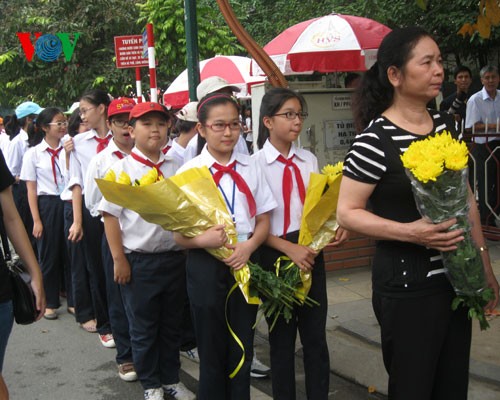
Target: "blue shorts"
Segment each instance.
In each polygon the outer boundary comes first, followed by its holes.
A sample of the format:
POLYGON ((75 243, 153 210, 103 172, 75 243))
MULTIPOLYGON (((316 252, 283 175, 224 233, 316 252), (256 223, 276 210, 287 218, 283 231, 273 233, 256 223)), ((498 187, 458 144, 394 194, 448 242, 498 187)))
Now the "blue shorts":
POLYGON ((8 340, 12 329, 13 323, 13 307, 12 302, 10 300, 6 302, 0 303, 0 374, 3 369, 3 363, 8 340))

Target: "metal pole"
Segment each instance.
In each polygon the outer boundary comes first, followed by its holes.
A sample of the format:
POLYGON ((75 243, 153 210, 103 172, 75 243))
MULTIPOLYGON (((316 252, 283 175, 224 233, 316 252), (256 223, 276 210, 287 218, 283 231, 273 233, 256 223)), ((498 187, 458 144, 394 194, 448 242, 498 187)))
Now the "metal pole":
POLYGON ((154 43, 153 26, 150 22, 146 25, 148 44, 148 59, 149 63, 150 83, 150 88, 151 102, 158 102, 157 90, 156 79, 156 73, 155 50, 154 43))
POLYGON ((198 34, 196 12, 196 0, 184 0, 185 16, 186 47, 187 55, 187 69, 188 75, 189 95, 190 101, 197 101, 196 88, 200 81, 198 42, 198 34))
POLYGON ((136 87, 137 99, 137 103, 141 103, 142 101, 142 90, 141 77, 140 68, 138 67, 137 66, 135 70, 136 82, 136 87))

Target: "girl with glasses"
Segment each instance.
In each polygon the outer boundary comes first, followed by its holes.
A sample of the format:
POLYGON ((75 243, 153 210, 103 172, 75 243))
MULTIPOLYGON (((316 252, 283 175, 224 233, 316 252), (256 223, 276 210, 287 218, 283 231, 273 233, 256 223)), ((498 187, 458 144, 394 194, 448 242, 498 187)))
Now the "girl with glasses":
MULTIPOLYGON (((62 111, 57 108, 50 107, 43 110, 37 117, 36 122, 28 128, 30 147, 24 156, 20 179, 26 182, 28 194, 28 200, 33 220, 33 229, 32 233, 37 242, 38 258, 43 276, 43 280, 47 301, 47 306, 44 317, 49 320, 54 320, 58 317, 56 311, 60 306, 60 278, 64 268, 68 265, 66 244, 64 238, 64 204, 60 197, 65 185, 65 179, 63 173, 64 165, 59 158, 63 150, 62 139, 67 130, 67 123, 62 111)), ((67 295, 68 307, 73 307, 71 285, 67 284, 67 295)))
MULTIPOLYGON (((259 137, 260 151, 254 156, 264 173, 278 202, 278 207, 271 211, 270 230, 262 250, 262 266, 274 272, 274 263, 281 256, 286 255, 302 270, 312 273, 312 285, 308 296, 318 302, 319 306, 307 307, 295 306, 291 321, 287 322, 281 315, 269 335, 271 351, 271 363, 273 390, 273 399, 294 400, 296 396, 295 373, 295 345, 297 333, 299 331, 304 354, 304 365, 307 399, 322 400, 328 399, 330 367, 326 335, 327 300, 325 266, 322 252, 318 253, 305 246, 297 244, 306 189, 308 185, 311 172, 318 172, 318 160, 310 151, 299 148, 294 144, 302 129, 304 120, 307 116, 305 100, 301 95, 289 89, 275 88, 268 91, 263 97, 260 110, 259 137)), ((333 244, 338 245, 347 238, 347 233, 340 229, 333 244)))
POLYGON ((188 291, 194 323, 200 361, 199 400, 221 399, 245 400, 250 398, 250 372, 253 355, 253 340, 257 306, 247 304, 240 290, 233 292, 227 302, 227 316, 229 324, 243 344, 245 351, 245 360, 236 376, 230 380, 229 374, 237 367, 242 355, 240 347, 231 336, 226 325, 225 304, 228 293, 235 281, 229 269, 241 269, 250 258, 255 259, 257 249, 267 236, 269 228, 269 212, 277 205, 258 165, 248 156, 234 151, 240 135, 239 108, 233 97, 223 93, 212 93, 199 100, 197 131, 207 142, 199 155, 182 166, 178 173, 190 168, 206 166, 210 169, 235 223, 239 242, 229 246, 223 225, 213 227, 197 237, 188 238, 175 233, 176 242, 189 249, 186 269, 188 291), (203 248, 217 248, 225 245, 235 250, 231 256, 223 261, 219 261, 207 253, 203 248))

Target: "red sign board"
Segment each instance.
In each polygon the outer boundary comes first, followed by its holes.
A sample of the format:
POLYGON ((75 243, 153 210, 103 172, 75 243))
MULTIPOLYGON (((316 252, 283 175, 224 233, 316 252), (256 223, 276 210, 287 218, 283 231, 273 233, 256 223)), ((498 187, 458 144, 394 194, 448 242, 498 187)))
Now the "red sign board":
POLYGON ((127 36, 114 36, 116 63, 117 68, 149 67, 148 58, 143 58, 143 42, 142 35, 131 35, 127 36))

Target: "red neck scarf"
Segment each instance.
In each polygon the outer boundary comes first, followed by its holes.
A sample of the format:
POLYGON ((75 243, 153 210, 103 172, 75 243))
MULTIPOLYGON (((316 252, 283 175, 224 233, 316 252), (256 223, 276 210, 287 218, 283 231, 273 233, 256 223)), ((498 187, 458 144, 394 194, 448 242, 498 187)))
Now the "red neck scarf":
POLYGON ((163 178, 163 174, 160 168, 162 164, 163 164, 165 160, 163 160, 156 164, 147 159, 144 158, 133 152, 129 154, 137 161, 143 164, 152 168, 154 168, 157 170, 158 176, 162 176, 163 178))
POLYGON ((172 146, 167 145, 166 147, 162 149, 162 151, 164 155, 170 150, 172 146))
POLYGON ((225 173, 229 174, 235 183, 239 191, 245 195, 246 197, 249 209, 250 215, 253 218, 256 214, 256 205, 255 200, 248 186, 240 174, 236 172, 235 168, 236 164, 236 160, 234 162, 225 166, 215 163, 213 164, 213 168, 217 170, 213 175, 214 182, 219 185, 220 180, 225 173))
POLYGON ((119 160, 120 158, 120 160, 124 158, 124 155, 121 151, 117 150, 118 151, 114 151, 113 153, 119 160))
POLYGON ((55 150, 49 147, 47 149, 51 156, 51 161, 53 176, 54 182, 56 185, 57 186, 58 185, 57 181, 56 164, 56 157, 58 160, 59 154, 63 148, 61 147, 59 147, 59 148, 55 150))
POLYGON ((282 189, 284 204, 284 222, 283 235, 285 236, 287 232, 288 228, 290 224, 290 203, 291 193, 293 188, 293 184, 292 173, 289 167, 293 168, 295 175, 297 183, 299 194, 302 204, 304 204, 305 194, 305 188, 303 180, 300 171, 299 167, 293 162, 294 155, 288 159, 285 159, 281 154, 276 160, 284 164, 285 164, 282 181, 282 189))
POLYGON ((98 143, 97 147, 96 148, 96 153, 99 153, 107 147, 111 138, 111 135, 110 135, 103 138, 99 138, 101 137, 94 136, 94 138, 98 143))

